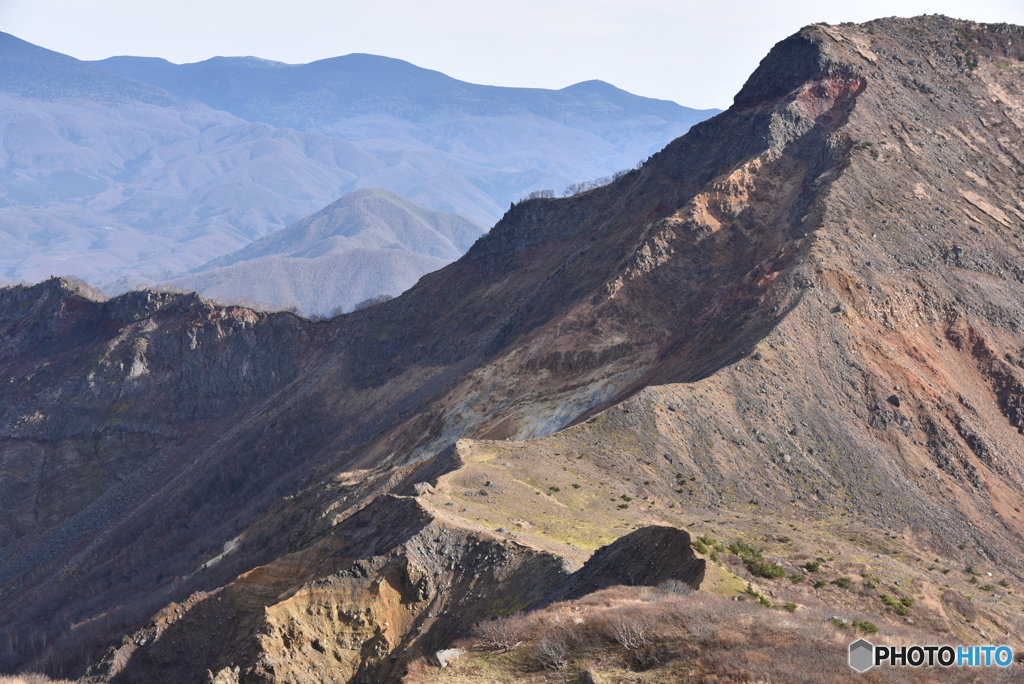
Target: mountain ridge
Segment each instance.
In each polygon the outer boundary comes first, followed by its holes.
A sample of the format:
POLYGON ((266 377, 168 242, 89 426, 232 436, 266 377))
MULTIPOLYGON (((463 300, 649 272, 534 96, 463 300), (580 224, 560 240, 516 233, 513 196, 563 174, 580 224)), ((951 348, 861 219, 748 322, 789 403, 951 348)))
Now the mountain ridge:
MULTIPOLYGON (((545 118, 492 94, 509 90, 462 83, 433 72, 405 65, 407 89, 364 97, 375 114, 332 119, 329 132, 301 131, 250 121, 3 34, 0 45, 6 68, 0 79, 0 231, 6 250, 0 256, 0 279, 38 281, 55 274, 86 278, 95 284, 166 280, 240 248, 277 228, 285 227, 361 187, 385 187, 433 210, 461 213, 484 225, 491 225, 508 205, 534 190, 554 189, 608 175, 645 158, 687 128, 687 123, 633 115, 611 100, 624 97, 638 103, 647 101, 615 91, 609 96, 526 89, 551 118, 545 118), (432 92, 418 78, 454 84, 446 93, 473 92, 469 104, 483 102, 490 114, 429 112, 430 102, 459 107, 459 100, 428 100, 417 105, 422 121, 404 120, 388 103, 411 102, 409 93, 432 92), (603 112, 598 123, 578 114, 592 110, 603 112)), ((248 89, 244 92, 286 112, 306 106, 248 89)), ((340 96, 313 88, 311 106, 340 96)), ((255 59, 246 71, 262 73, 271 67, 255 59)), ((363 83, 372 77, 351 66, 351 78, 363 83)), ((230 88, 213 87, 215 94, 230 93, 230 88)))
POLYGON ((109 71, 51 50, 39 47, 6 33, 0 32, 0 57, 7 67, 0 77, 0 90, 17 94, 23 97, 33 97, 46 100, 67 97, 98 97, 113 102, 141 102, 163 106, 182 104, 180 100, 163 89, 145 83, 135 83, 111 76, 109 71))
MULTIPOLYGON (((537 115, 551 117, 551 104, 580 105, 597 92, 633 116, 659 116, 670 122, 691 124, 707 116, 670 101, 636 96, 601 81, 586 81, 557 90, 480 85, 460 81, 442 73, 416 66, 403 60, 362 53, 355 53, 304 64, 287 64, 251 57, 215 57, 201 62, 178 65, 171 62, 124 56, 95 61, 91 64, 129 78, 158 86, 183 98, 200 101, 248 120, 260 120, 278 126, 322 132, 340 118, 383 113, 416 120, 429 111, 433 116, 454 109, 467 114, 504 115, 519 108, 537 115), (307 120, 296 119, 293 112, 307 100, 320 102, 307 120), (260 83, 255 90, 246 78, 260 83)), ((579 109, 577 116, 600 114, 602 109, 579 109)))
MULTIPOLYGON (((0 611, 16 629, 46 629, 77 673, 96 662, 95 680, 157 683, 167 663, 218 682, 267 681, 316 681, 314 663, 346 681, 399 681, 465 632, 455 601, 494 596, 472 619, 516 612, 513 550, 550 553, 576 566, 634 528, 686 528, 702 547, 677 539, 641 561, 655 570, 691 544, 707 561, 701 591, 789 606, 773 623, 834 614, 812 628, 833 642, 802 681, 848 677, 845 646, 865 619, 886 638, 901 638, 911 615, 922 639, 978 644, 997 632, 1016 647, 1021 641, 1024 480, 1020 408, 1024 396, 1021 159, 1024 95, 1020 77, 1024 27, 978 24, 933 16, 838 27, 812 25, 775 45, 727 112, 695 126, 640 167, 607 184, 572 197, 519 202, 460 258, 393 300, 322 322, 211 304, 195 296, 139 292, 100 303, 65 280, 0 291, 1 462, 35 464, 2 494, 5 549, 0 611), (386 524, 353 551, 344 540, 366 531, 367 505, 415 525, 430 517, 433 536, 415 539, 386 524), (159 635, 171 633, 217 647, 182 658, 159 635), (423 572, 415 554, 444 561, 448 571, 423 572), (323 582, 308 571, 323 561, 339 579, 323 582), (21 511, 14 497, 42 502, 37 512, 21 511), (60 462, 61 482, 44 465, 60 462)), ((645 676, 671 678, 682 662, 688 677, 753 678, 767 669, 764 657, 705 663, 699 650, 645 665, 645 676)), ((39 638, 4 651, 5 667, 51 667, 39 638)), ((524 649, 501 675, 547 677, 524 649)), ((702 627, 710 640, 744 644, 726 618, 702 627)), ((583 674, 584 656, 574 656, 554 676, 583 674)), ((882 667, 878 678, 895 682, 902 674, 882 667)), ((928 675, 953 682, 959 674, 942 670, 928 675)))

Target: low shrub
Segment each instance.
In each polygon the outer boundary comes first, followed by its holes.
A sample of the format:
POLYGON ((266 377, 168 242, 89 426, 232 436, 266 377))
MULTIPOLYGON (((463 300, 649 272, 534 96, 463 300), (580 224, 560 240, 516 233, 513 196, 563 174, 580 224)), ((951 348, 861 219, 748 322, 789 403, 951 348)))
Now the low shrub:
POLYGON ((751 559, 745 559, 745 563, 749 571, 754 575, 767 578, 779 578, 786 575, 785 569, 780 566, 760 558, 753 558, 751 559))
POLYGON ((628 651, 638 649, 648 645, 651 628, 650 622, 637 612, 631 611, 618 611, 608 616, 598 627, 607 638, 618 643, 628 651))
MULTIPOLYGON (((754 601, 735 601, 697 591, 684 597, 671 592, 680 587, 669 582, 657 588, 616 586, 574 600, 554 604, 525 616, 529 632, 519 656, 501 656, 495 663, 499 668, 518 667, 526 660, 549 674, 529 675, 525 669, 501 678, 514 682, 532 677, 577 681, 585 670, 603 673, 631 671, 630 681, 649 679, 634 674, 653 667, 661 668, 674 659, 699 657, 702 670, 699 679, 704 684, 729 684, 797 681, 791 676, 794 671, 810 673, 799 682, 838 681, 847 671, 845 647, 852 636, 878 633, 871 615, 856 613, 837 617, 813 598, 807 601, 785 596, 786 588, 779 588, 778 612, 759 609, 768 601, 750 584, 745 593, 754 601), (845 635, 829 627, 830 619, 836 628, 847 631, 845 635)), ((690 666, 682 661, 649 681, 681 681, 677 675, 690 666)), ((887 625, 887 635, 909 641, 918 633, 900 624, 887 625)))
POLYGON ((820 569, 820 562, 814 560, 806 562, 803 566, 804 568, 811 572, 818 572, 820 569))
POLYGON ((762 556, 763 550, 752 546, 741 540, 736 540, 728 545, 728 549, 733 553, 743 559, 752 558, 759 558, 762 556))
POLYGON ((897 615, 904 616, 910 615, 909 614, 908 606, 900 601, 895 600, 891 597, 885 594, 881 594, 880 597, 884 604, 891 608, 897 615))
POLYGON ((838 586, 847 589, 851 587, 852 583, 849 578, 844 576, 840 576, 835 579, 833 583, 838 586))
POLYGON ((470 633, 492 648, 505 651, 512 649, 529 639, 531 630, 528 619, 520 613, 508 616, 497 617, 475 624, 470 633))
POLYGON ((859 631, 865 634, 873 634, 878 632, 877 626, 872 622, 865 620, 854 619, 851 624, 856 631, 859 631))
POLYGON ((773 605, 765 596, 753 589, 752 585, 748 583, 744 593, 751 597, 763 607, 769 608, 773 605))
POLYGON ((755 547, 741 540, 736 540, 728 546, 729 550, 741 559, 748 569, 753 575, 771 579, 778 578, 785 576, 786 572, 782 567, 763 558, 763 550, 755 547))
POLYGON ((664 593, 679 596, 688 596, 694 593, 694 589, 689 584, 675 579, 669 579, 660 583, 657 588, 664 593))
POLYGON ((544 667, 548 669, 564 669, 568 663, 572 645, 572 638, 563 630, 557 629, 544 634, 535 645, 532 652, 533 658, 544 667))

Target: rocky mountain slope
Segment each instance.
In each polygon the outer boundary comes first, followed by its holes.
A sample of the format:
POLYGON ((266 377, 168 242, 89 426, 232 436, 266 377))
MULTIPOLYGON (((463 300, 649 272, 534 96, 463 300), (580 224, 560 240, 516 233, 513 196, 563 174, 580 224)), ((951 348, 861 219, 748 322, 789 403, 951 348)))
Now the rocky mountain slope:
MULTIPOLYGON (((463 634, 469 620, 543 606, 613 584, 659 584, 668 568, 689 568, 674 580, 718 594, 792 606, 793 616, 836 615, 816 630, 839 651, 816 653, 815 669, 787 672, 789 682, 847 675, 843 646, 870 621, 888 641, 908 637, 907 617, 925 642, 1022 644, 1022 564, 1021 349, 1024 97, 1020 83, 1024 28, 931 17, 806 28, 774 47, 725 113, 696 126, 635 172, 580 196, 520 202, 463 256, 394 300, 322 323, 213 305, 194 297, 140 292, 101 302, 66 280, 4 290, 0 298, 2 396, 0 613, 7 628, 4 668, 26 667, 114 682, 157 682, 173 670, 182 682, 385 681, 419 677, 431 652, 463 634), (613 559, 606 570, 583 570, 575 592, 564 584, 586 560, 613 559), (679 527, 701 535, 692 561, 679 527)), ((686 666, 678 638, 644 666, 650 681, 744 681, 781 676, 723 624, 711 624, 706 638, 735 646, 729 671, 686 666)), ((574 654, 553 677, 586 668, 574 654)), ((933 669, 928 677, 959 682, 959 672, 933 669)), ((881 681, 902 681, 897 670, 880 670, 881 681)))
POLYGON ((256 241, 240 250, 203 265, 195 272, 161 284, 165 287, 195 291, 210 299, 259 301, 268 309, 296 306, 303 314, 325 316, 341 310, 350 311, 358 304, 379 295, 396 296, 413 285, 422 275, 438 269, 461 256, 484 231, 484 227, 461 215, 428 210, 383 189, 363 188, 343 197, 315 214, 256 241))
MULTIPOLYGON (((242 118, 197 102, 203 93, 183 90, 179 95, 0 33, 0 214, 0 282, 39 281, 54 274, 84 277, 95 283, 116 282, 122 275, 151 282, 193 269, 317 211, 359 187, 385 187, 434 210, 460 212, 489 227, 509 204, 531 191, 592 179, 632 166, 710 114, 632 95, 603 84, 582 84, 564 91, 524 90, 476 86, 390 59, 342 60, 344 69, 310 66, 289 71, 308 76, 287 83, 328 89, 301 96, 265 79, 245 83, 245 101, 285 104, 333 101, 350 95, 345 82, 378 78, 382 64, 403 73, 402 88, 410 95, 446 82, 447 101, 419 100, 419 114, 408 114, 391 93, 369 94, 377 109, 347 114, 338 111, 331 130, 297 130, 264 123, 281 117, 242 118), (486 111, 452 109, 468 93, 487 106, 486 111)), ((218 93, 234 92, 216 79, 209 85, 218 93)), ((216 107, 233 105, 206 97, 216 107)), ((229 67, 238 60, 221 60, 229 67)))

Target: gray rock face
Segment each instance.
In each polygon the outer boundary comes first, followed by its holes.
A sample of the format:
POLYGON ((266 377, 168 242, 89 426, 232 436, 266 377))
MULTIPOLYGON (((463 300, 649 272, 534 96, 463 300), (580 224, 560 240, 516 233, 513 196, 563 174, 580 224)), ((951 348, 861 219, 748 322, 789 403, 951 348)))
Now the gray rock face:
MULTIPOLYGON (((54 279, 29 288, 0 288, 0 474, 0 547, 64 521, 140 470, 155 467, 161 455, 180 443, 191 426, 221 419, 262 397, 269 396, 296 377, 307 339, 305 324, 294 315, 268 315, 244 309, 217 309, 196 295, 138 291, 100 302, 72 280, 54 279)), ((140 484, 132 493, 122 493, 120 506, 143 495, 145 487, 140 484)))

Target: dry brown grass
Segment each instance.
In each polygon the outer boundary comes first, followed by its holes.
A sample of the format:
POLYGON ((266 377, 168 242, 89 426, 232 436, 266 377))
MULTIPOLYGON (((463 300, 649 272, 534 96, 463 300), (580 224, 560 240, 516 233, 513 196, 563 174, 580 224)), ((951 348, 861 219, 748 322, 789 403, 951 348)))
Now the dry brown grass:
POLYGON ((74 684, 68 680, 53 680, 41 674, 35 673, 25 673, 16 675, 0 675, 0 684, 74 684))
MULTIPOLYGON (((865 681, 846 665, 847 645, 858 637, 851 628, 838 627, 828 621, 836 611, 801 607, 794 613, 764 608, 752 601, 735 601, 702 592, 687 595, 673 594, 670 587, 656 589, 619 586, 597 592, 576 601, 558 603, 538 612, 486 623, 493 626, 475 631, 476 658, 493 659, 510 639, 526 640, 520 658, 502 661, 500 678, 466 676, 458 681, 499 681, 548 682, 589 671, 613 678, 628 674, 637 682, 679 682, 685 684, 749 684, 768 683, 816 684, 823 681, 850 684, 865 681)), ((910 668, 881 668, 873 671, 872 681, 899 684, 973 682, 978 673, 930 668, 925 672, 910 668)), ((869 638, 876 644, 933 643, 935 636, 908 626, 881 625, 881 631, 869 638)), ((1021 675, 1018 665, 1008 670, 985 672, 986 681, 1011 682, 1021 675)), ((841 614, 847 620, 871 618, 852 609, 841 614)), ((443 681, 426 672, 423 681, 443 681)))

